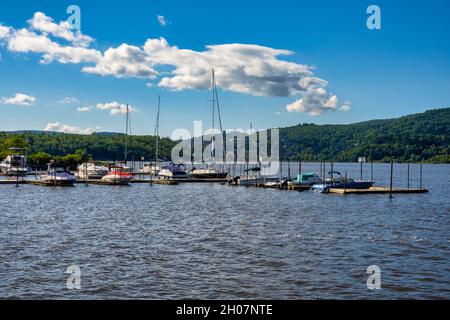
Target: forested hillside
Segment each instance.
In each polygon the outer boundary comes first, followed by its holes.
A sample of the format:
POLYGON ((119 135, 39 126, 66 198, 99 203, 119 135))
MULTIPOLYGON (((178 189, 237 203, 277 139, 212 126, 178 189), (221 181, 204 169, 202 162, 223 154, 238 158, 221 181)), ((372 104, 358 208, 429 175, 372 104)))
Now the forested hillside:
MULTIPOLYGON (((287 159, 311 161, 357 161, 358 156, 366 156, 369 161, 429 162, 444 163, 450 163, 450 108, 432 110, 395 119, 377 120, 345 125, 328 125, 300 124, 296 126, 280 129, 280 137, 281 155, 283 159, 287 159)), ((31 131, 27 132, 12 132, 0 133, 0 157, 6 157, 8 147, 26 147, 28 155, 39 153, 54 156, 78 155, 83 158, 90 157, 96 160, 123 160, 125 135, 113 133, 100 133, 89 135, 83 135, 31 131)), ((128 159, 154 159, 155 143, 154 136, 134 136, 129 138, 129 150, 128 159)), ((167 138, 163 138, 160 142, 160 158, 169 159, 174 142, 167 138)))
POLYGON ((383 120, 376 120, 346 125, 324 125, 304 124, 280 129, 281 140, 280 144, 282 157, 295 159, 312 160, 357 161, 358 156, 366 156, 368 160, 379 161, 387 161, 392 160, 402 162, 450 162, 450 108, 429 110, 424 113, 410 115, 395 119, 383 120))

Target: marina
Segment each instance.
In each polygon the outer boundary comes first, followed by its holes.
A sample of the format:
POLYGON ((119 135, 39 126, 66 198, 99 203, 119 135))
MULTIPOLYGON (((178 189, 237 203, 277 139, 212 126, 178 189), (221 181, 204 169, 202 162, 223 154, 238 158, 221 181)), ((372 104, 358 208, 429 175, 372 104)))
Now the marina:
MULTIPOLYGON (((247 187, 293 191, 314 191, 316 184, 321 185, 319 192, 327 194, 362 194, 367 195, 374 194, 416 194, 427 193, 428 189, 422 187, 423 181, 423 170, 421 164, 416 164, 419 168, 419 177, 415 179, 410 177, 410 164, 406 164, 406 188, 399 186, 386 177, 381 181, 386 181, 392 185, 382 186, 373 180, 374 173, 373 168, 374 164, 370 164, 371 184, 366 184, 361 188, 353 188, 354 181, 341 175, 336 179, 324 179, 326 163, 307 163, 297 162, 298 172, 294 179, 290 176, 294 163, 286 162, 280 164, 280 172, 288 172, 288 177, 282 178, 273 176, 269 177, 261 176, 257 166, 247 170, 242 169, 242 165, 231 165, 227 167, 231 174, 224 175, 220 178, 200 178, 186 174, 185 166, 183 166, 183 177, 154 175, 150 173, 144 173, 140 171, 133 172, 134 164, 129 167, 125 165, 110 167, 112 178, 106 179, 108 173, 102 178, 91 179, 79 178, 70 182, 67 186, 80 185, 94 185, 113 186, 139 184, 153 184, 166 185, 215 183, 232 186, 247 187), (301 173, 302 165, 308 167, 319 166, 320 176, 312 172, 301 173), (419 185, 415 187, 410 185, 411 180, 418 181, 419 185), (338 187, 336 181, 344 181, 338 187), (326 186, 324 190, 322 184, 322 180, 326 186), (243 173, 243 179, 238 173, 243 173)), ((0 185, 22 185, 26 184, 38 186, 58 186, 65 185, 54 181, 52 174, 47 174, 43 172, 36 172, 25 177, 5 177, 0 180, 0 185)), ((177 173, 181 170, 179 165, 170 164, 164 168, 170 172, 174 171, 174 165, 177 173)), ((328 165, 330 169, 344 164, 338 164, 330 162, 328 165)), ((394 163, 390 165, 390 175, 393 175, 394 163)), ((60 174, 71 174, 61 169, 60 174)), ((333 171, 335 175, 341 173, 333 171)), ((355 167, 361 167, 358 163, 355 167)), ((405 166, 400 164, 394 166, 405 166)), ((358 168, 361 175, 362 171, 358 168)), ((401 180, 405 179, 404 175, 401 180)))

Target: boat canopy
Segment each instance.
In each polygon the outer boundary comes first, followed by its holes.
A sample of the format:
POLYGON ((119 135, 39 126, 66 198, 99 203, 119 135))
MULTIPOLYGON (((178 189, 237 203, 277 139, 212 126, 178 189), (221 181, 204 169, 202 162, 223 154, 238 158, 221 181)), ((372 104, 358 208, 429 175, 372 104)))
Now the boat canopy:
POLYGON ((303 173, 298 175, 297 178, 297 182, 306 182, 315 181, 319 179, 320 181, 320 177, 315 173, 311 172, 307 173, 303 173))

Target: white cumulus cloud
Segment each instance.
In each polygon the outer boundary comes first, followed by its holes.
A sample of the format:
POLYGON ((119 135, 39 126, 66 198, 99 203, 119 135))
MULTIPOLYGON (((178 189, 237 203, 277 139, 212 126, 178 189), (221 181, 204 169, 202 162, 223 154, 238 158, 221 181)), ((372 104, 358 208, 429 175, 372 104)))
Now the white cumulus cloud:
POLYGON ((100 129, 100 127, 83 129, 78 127, 65 124, 58 122, 54 122, 52 123, 48 123, 45 129, 43 130, 48 131, 78 134, 91 134, 96 131, 100 129))
POLYGON ((56 60, 61 63, 72 63, 76 64, 79 63, 94 62, 100 59, 101 53, 96 50, 82 47, 67 46, 63 46, 49 39, 46 35, 38 34, 32 31, 25 29, 19 29, 12 34, 8 40, 8 49, 13 52, 26 53, 32 52, 37 53, 41 53, 42 55, 41 63, 47 64, 56 60))
POLYGON ((15 96, 11 97, 4 97, 0 98, 0 103, 2 104, 9 105, 13 105, 28 106, 34 104, 35 100, 37 99, 33 96, 22 93, 17 93, 15 96))
POLYGON ((351 102, 347 101, 345 102, 344 102, 342 106, 341 105, 340 110, 344 112, 348 112, 351 108, 351 102))
MULTIPOLYGON (((18 30, 8 27, 1 26, 0 33, 6 40, 8 49, 13 52, 26 53, 32 52, 42 54, 41 63, 50 63, 54 61, 64 63, 83 64, 82 71, 86 73, 123 78, 128 77, 141 78, 153 80, 148 86, 156 85, 173 90, 188 90, 192 89, 203 90, 209 89, 211 85, 211 69, 215 68, 217 85, 225 90, 258 96, 293 97, 294 102, 286 106, 287 112, 304 112, 311 115, 318 115, 331 111, 348 111, 351 103, 345 103, 338 108, 338 97, 327 90, 328 82, 316 76, 313 66, 283 60, 283 57, 295 54, 289 50, 277 49, 259 45, 232 43, 206 46, 205 50, 198 51, 171 46, 165 38, 149 39, 141 46, 132 45, 124 43, 116 47, 112 47, 103 52, 89 47, 95 39, 69 29, 70 25, 66 22, 55 23, 53 19, 40 12, 36 12, 28 22, 30 27, 18 30)), ((118 103, 98 104, 103 108, 109 108, 112 114, 125 113, 118 103)), ((163 25, 169 22, 163 16, 156 16, 163 25)))
POLYGON ((7 38, 10 35, 11 29, 12 28, 4 26, 0 24, 0 40, 7 38))
MULTIPOLYGON (((115 101, 111 102, 105 103, 98 103, 96 106, 97 109, 110 111, 111 116, 112 115, 121 115, 126 114, 127 110, 127 105, 125 104, 121 104, 115 101)), ((133 112, 137 110, 129 105, 128 108, 129 112, 133 112)))
POLYGON ((89 36, 84 35, 78 30, 73 31, 72 27, 68 21, 62 21, 57 24, 53 22, 53 19, 47 16, 41 12, 36 12, 32 18, 28 22, 31 28, 37 31, 39 31, 46 35, 49 34, 55 37, 63 39, 68 41, 77 46, 87 47, 95 40, 89 36))
POLYGON ((152 63, 149 57, 147 57, 143 50, 138 47, 125 44, 121 44, 118 48, 111 48, 107 50, 97 62, 95 66, 87 66, 82 69, 84 72, 102 75, 111 75, 119 78, 126 77, 130 77, 147 78, 151 79, 155 78, 159 73, 151 67, 152 63))

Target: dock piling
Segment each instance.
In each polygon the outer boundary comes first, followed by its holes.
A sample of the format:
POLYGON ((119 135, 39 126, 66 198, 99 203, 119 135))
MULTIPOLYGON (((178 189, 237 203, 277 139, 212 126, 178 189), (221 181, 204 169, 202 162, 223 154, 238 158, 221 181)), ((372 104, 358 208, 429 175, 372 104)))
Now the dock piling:
POLYGON ((407 167, 407 189, 411 188, 410 187, 410 165, 408 162, 407 167))
POLYGON ((422 167, 422 162, 420 165, 420 174, 419 185, 419 189, 422 189, 422 172, 423 174, 422 167))
POLYGON ((371 161, 371 181, 373 182, 374 181, 373 174, 373 161, 371 161))
POLYGON ((288 159, 288 179, 291 179, 291 173, 290 162, 288 159))
POLYGON ((363 161, 360 161, 360 181, 364 180, 363 179, 363 161))
POLYGON ((390 181, 389 194, 389 198, 392 199, 392 193, 393 177, 393 161, 391 161, 390 172, 390 181))

